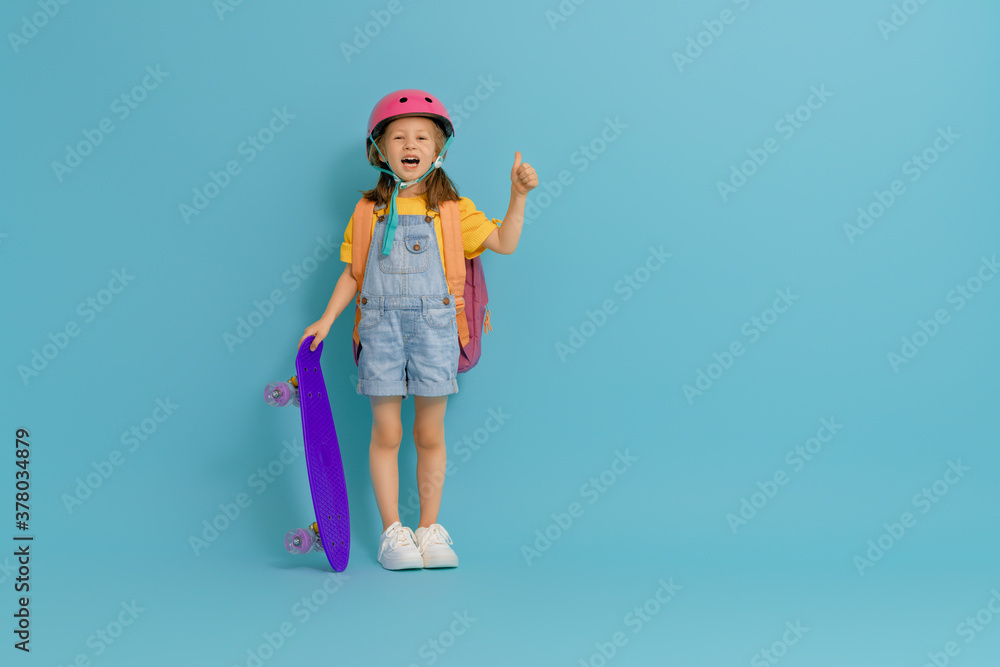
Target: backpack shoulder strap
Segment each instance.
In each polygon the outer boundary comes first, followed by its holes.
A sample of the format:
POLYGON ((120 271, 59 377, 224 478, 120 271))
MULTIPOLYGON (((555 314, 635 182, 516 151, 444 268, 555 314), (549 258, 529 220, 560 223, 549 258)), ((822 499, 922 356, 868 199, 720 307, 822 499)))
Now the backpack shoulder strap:
POLYGON ((374 211, 374 202, 363 197, 357 204, 354 212, 352 226, 352 271, 360 291, 362 286, 366 263, 371 241, 372 218, 374 211))
POLYGON ((444 259, 446 279, 450 291, 456 302, 456 317, 460 342, 463 348, 469 343, 469 334, 467 317, 464 311, 464 290, 466 279, 466 263, 462 238, 461 221, 458 202, 453 200, 440 202, 444 259))
POLYGON ((363 283, 366 265, 371 242, 372 219, 374 211, 375 202, 362 197, 356 206, 352 221, 352 273, 357 283, 355 324, 353 336, 356 343, 360 343, 358 332, 358 325, 360 318, 360 293, 363 283))

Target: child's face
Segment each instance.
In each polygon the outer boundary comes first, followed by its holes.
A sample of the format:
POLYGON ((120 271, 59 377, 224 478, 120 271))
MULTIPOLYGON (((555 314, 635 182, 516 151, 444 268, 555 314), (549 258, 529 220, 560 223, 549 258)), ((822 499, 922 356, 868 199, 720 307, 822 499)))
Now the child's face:
POLYGON ((427 172, 437 156, 437 145, 434 120, 424 117, 404 117, 390 122, 384 135, 383 152, 392 171, 405 181, 417 179, 427 172))

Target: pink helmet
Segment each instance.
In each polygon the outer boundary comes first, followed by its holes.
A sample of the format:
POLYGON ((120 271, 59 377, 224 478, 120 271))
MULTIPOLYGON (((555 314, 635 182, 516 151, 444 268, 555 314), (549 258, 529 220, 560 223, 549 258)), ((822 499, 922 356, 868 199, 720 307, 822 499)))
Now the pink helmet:
POLYGON ((367 160, 372 139, 381 135, 388 123, 398 118, 408 116, 429 116, 442 125, 446 140, 454 135, 454 127, 443 104, 436 98, 425 91, 417 89, 404 89, 390 93, 377 102, 369 117, 365 149, 367 160))

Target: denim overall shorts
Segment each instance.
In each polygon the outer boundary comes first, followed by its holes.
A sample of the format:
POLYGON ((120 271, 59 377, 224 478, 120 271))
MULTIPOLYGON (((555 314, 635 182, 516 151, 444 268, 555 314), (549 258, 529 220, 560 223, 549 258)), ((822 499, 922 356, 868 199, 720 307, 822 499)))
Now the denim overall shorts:
POLYGON ((361 291, 358 334, 361 345, 358 362, 358 394, 372 396, 441 396, 458 392, 457 374, 460 352, 454 297, 449 292, 432 218, 421 215, 399 215, 390 255, 381 254, 388 216, 380 215, 374 229, 361 291))

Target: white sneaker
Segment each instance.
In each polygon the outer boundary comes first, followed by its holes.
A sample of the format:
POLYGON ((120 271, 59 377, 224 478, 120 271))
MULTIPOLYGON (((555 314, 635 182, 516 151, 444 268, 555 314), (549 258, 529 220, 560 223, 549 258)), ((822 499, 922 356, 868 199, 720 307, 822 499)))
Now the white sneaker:
POLYGON ((400 522, 396 521, 381 534, 377 559, 385 569, 394 570, 423 568, 423 559, 414 542, 414 532, 407 527, 402 526, 400 522))
POLYGON ((423 568, 457 567, 459 558, 450 546, 453 542, 446 530, 438 522, 426 527, 420 527, 416 530, 415 537, 418 549, 423 558, 423 568))

